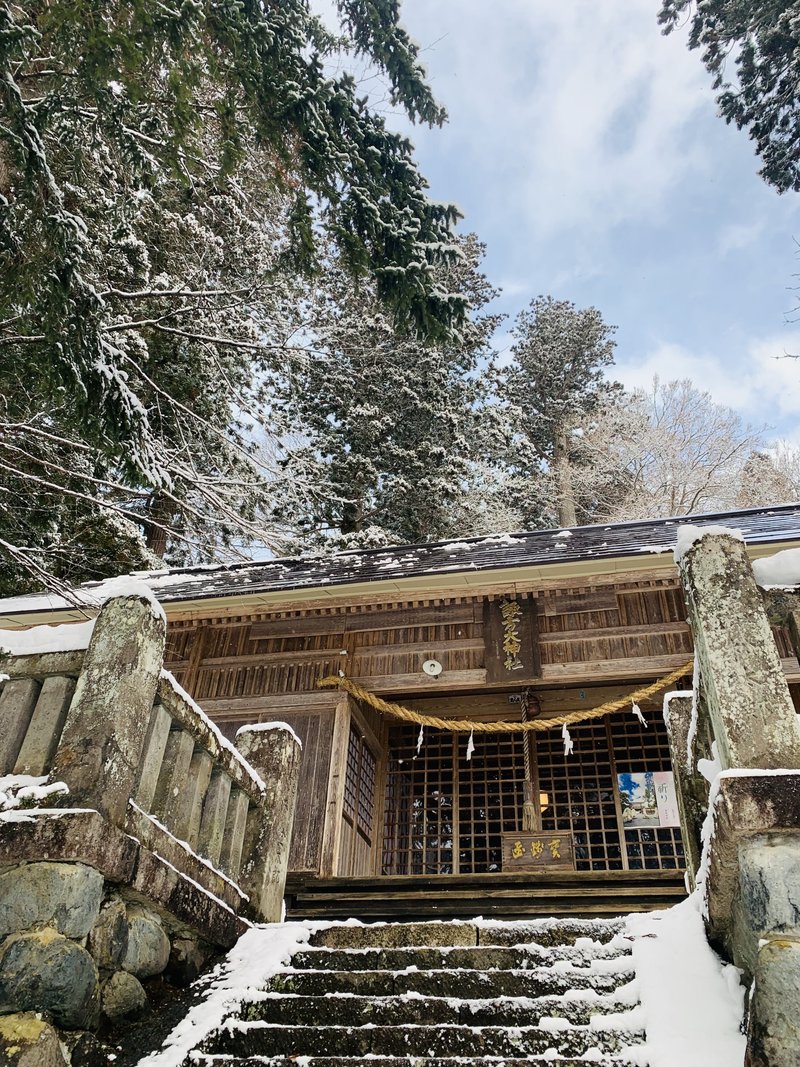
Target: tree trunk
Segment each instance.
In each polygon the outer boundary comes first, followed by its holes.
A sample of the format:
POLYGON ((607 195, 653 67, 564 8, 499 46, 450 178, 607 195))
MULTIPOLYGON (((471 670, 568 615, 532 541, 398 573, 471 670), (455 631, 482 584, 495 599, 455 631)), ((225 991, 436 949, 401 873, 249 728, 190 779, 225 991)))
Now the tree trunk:
POLYGON ((555 471, 558 497, 558 518, 560 527, 569 527, 577 525, 572 475, 569 460, 569 452, 566 428, 559 428, 556 435, 553 459, 553 466, 555 471))
POLYGON ((174 517, 175 508, 173 502, 159 492, 155 492, 151 497, 148 503, 148 514, 151 521, 146 521, 145 530, 146 546, 156 555, 163 558, 169 543, 169 526, 174 517))

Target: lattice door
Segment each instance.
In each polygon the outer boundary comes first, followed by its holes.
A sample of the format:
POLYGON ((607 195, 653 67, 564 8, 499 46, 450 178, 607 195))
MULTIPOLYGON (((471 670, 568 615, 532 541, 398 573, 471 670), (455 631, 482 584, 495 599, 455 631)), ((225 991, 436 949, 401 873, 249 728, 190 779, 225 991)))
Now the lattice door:
POLYGON ((537 734, 535 746, 539 777, 539 791, 547 796, 547 805, 542 813, 542 830, 573 832, 577 870, 621 870, 624 866, 622 854, 613 775, 606 724, 601 720, 571 727, 570 732, 574 748, 571 755, 566 756, 560 729, 537 734))
POLYGON ((684 858, 679 828, 664 827, 624 828, 615 776, 621 772, 637 773, 671 769, 666 731, 659 717, 654 714, 646 727, 629 714, 572 727, 570 732, 574 747, 572 755, 566 756, 560 731, 537 734, 536 749, 540 791, 547 794, 548 805, 542 814, 543 830, 572 831, 575 843, 576 865, 579 870, 674 869, 683 866, 684 858))
POLYGON ((382 872, 386 874, 434 874, 471 873, 501 870, 501 832, 519 830, 524 778, 524 749, 521 735, 477 736, 472 760, 466 761, 467 736, 427 730, 419 754, 417 750, 418 731, 415 726, 394 728, 390 736, 382 872))
MULTIPOLYGON (((617 772, 641 773, 648 771, 669 771, 671 767, 666 729, 660 716, 648 717, 647 728, 631 716, 614 716, 609 721, 609 732, 617 772)), ((624 828, 624 837, 629 869, 675 869, 685 867, 684 853, 679 827, 654 827, 624 828)))

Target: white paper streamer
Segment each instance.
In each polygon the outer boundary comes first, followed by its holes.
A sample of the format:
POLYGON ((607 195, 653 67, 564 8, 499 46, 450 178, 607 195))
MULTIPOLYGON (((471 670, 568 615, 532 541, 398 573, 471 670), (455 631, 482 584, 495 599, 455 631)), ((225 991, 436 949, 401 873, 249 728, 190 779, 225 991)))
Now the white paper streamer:
POLYGON ((566 722, 562 726, 562 736, 564 743, 564 754, 568 756, 572 754, 574 746, 574 744, 572 740, 566 722))
POLYGON ((634 701, 632 704, 632 714, 640 721, 643 726, 647 728, 648 725, 643 715, 639 706, 634 701))
POLYGON ((466 753, 466 760, 470 762, 474 749, 474 731, 471 731, 468 742, 466 753))
POLYGON ((421 724, 419 733, 417 741, 416 754, 419 755, 423 743, 424 733, 424 725, 421 724))

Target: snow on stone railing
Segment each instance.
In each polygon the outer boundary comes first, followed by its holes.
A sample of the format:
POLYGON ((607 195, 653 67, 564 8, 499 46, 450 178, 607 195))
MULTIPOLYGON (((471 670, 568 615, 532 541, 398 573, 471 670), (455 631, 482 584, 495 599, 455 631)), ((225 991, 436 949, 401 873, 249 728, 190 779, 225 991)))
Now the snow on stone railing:
MULTIPOLYGON (((69 795, 47 798, 58 807, 23 807, 0 815, 0 861, 36 859, 36 850, 53 849, 52 835, 41 827, 20 836, 21 823, 70 818, 85 825, 94 812, 102 818, 108 856, 125 852, 119 833, 139 843, 136 862, 105 872, 146 897, 217 944, 231 944, 241 929, 241 916, 267 922, 280 920, 301 746, 291 730, 242 731, 234 747, 163 668, 165 621, 160 606, 137 588, 123 588, 103 606, 96 620, 83 624, 0 632, 0 671, 7 676, 0 691, 0 776, 32 776, 46 792, 48 781, 64 783, 69 795), (28 853, 15 855, 12 828, 28 853)), ((97 842, 87 842, 87 855, 61 856, 91 863, 97 842)), ((68 835, 74 852, 80 853, 80 835, 68 835)))

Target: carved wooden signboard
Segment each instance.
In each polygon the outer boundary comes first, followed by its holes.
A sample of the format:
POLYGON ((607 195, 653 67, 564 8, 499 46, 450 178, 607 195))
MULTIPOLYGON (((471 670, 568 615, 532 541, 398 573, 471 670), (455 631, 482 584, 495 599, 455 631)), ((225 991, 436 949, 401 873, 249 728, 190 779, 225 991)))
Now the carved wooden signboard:
POLYGON ((537 633, 535 600, 508 598, 486 601, 484 609, 485 666, 487 673, 487 682, 494 683, 507 681, 511 684, 521 684, 539 677, 540 669, 536 639, 537 633))
POLYGON ((549 869, 575 869, 573 840, 571 832, 541 832, 539 833, 503 833, 502 838, 502 871, 549 869))

